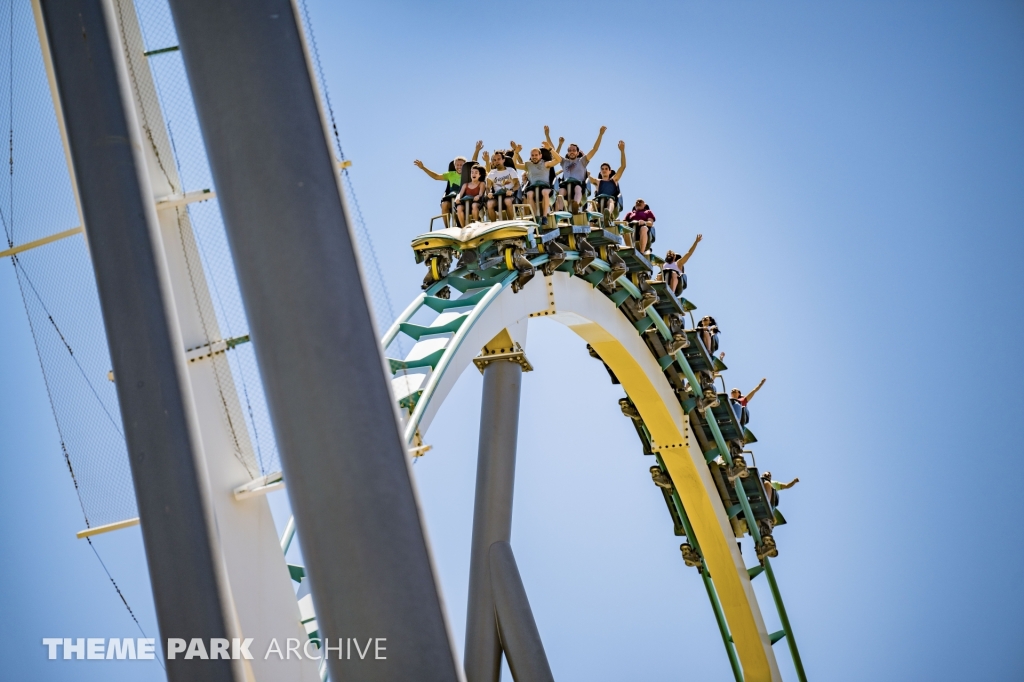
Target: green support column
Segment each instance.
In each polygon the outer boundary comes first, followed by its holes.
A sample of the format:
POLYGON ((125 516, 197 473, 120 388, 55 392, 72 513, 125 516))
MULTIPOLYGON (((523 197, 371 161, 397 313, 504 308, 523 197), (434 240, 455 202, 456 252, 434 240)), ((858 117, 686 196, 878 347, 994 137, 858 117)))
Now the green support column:
POLYGON ((765 574, 768 580, 769 584, 786 638, 796 672, 800 682, 806 682, 806 677, 799 652, 793 634, 785 607, 769 560, 766 556, 764 562, 765 574))
MULTIPOLYGON (((765 572, 791 653, 796 671, 800 682, 806 682, 806 677, 781 595, 767 556, 764 560, 765 572)), ((761 537, 744 488, 740 479, 735 479, 734 485, 746 518, 749 531, 756 544, 761 544, 761 537)), ((709 407, 705 412, 708 423, 711 429, 717 446, 731 466, 731 457, 720 430, 709 407)))
POLYGON ((736 682, 744 682, 743 673, 736 654, 734 645, 728 632, 724 616, 717 595, 715 588, 706 567, 701 575, 713 609, 714 613, 719 626, 723 641, 736 682))
MULTIPOLYGON (((743 674, 719 600, 709 572, 705 563, 701 576, 708 594, 712 607, 736 682, 743 682, 743 674)), ((687 538, 692 544, 696 551, 703 557, 700 547, 682 503, 677 492, 672 490, 672 499, 679 515, 687 538)), ((668 471, 660 455, 656 454, 657 462, 663 471, 668 471)))

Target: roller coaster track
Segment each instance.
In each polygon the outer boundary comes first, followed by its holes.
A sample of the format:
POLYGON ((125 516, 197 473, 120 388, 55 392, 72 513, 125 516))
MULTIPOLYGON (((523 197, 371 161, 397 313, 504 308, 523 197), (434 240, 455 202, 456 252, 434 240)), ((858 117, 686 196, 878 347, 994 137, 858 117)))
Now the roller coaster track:
MULTIPOLYGON (((672 478, 671 504, 688 540, 700 556, 700 572, 736 679, 751 682, 782 679, 772 645, 786 638, 799 680, 806 680, 804 670, 769 558, 748 570, 740 554, 730 519, 742 511, 747 519, 755 519, 742 478, 734 481, 739 504, 727 509, 707 464, 720 455, 731 466, 730 452, 712 408, 708 407, 703 416, 714 440, 696 437, 688 413, 696 409, 694 400, 682 401, 665 375, 670 366, 683 373, 691 386, 700 386, 683 350, 659 359, 643 336, 652 332, 669 341, 673 335, 653 305, 646 310, 646 319, 632 320, 619 309, 627 296, 639 300, 641 293, 628 274, 618 279, 612 296, 597 288, 602 276, 612 268, 601 258, 590 263, 591 277, 574 276, 570 266, 579 254, 568 250, 566 264, 549 276, 539 276, 517 293, 510 286, 519 273, 500 267, 474 275, 458 268, 416 297, 381 339, 385 352, 402 333, 417 342, 404 359, 389 358, 393 390, 404 419, 404 435, 411 449, 420 446, 431 421, 461 374, 491 340, 531 317, 549 317, 565 325, 588 342, 621 383, 642 418, 643 429, 660 466, 672 478), (768 633, 751 582, 762 572, 769 583, 783 630, 768 633), (426 307, 438 314, 428 325, 414 324, 409 320, 426 307), (447 286, 461 294, 460 298, 441 298, 436 295, 447 286)), ((756 523, 748 527, 756 543, 762 542, 756 523)), ((544 254, 529 261, 537 268, 549 260, 544 254)), ((515 349, 505 349, 504 358, 516 356, 515 349)))
MULTIPOLYGON (((708 464, 719 458, 732 468, 730 449, 715 410, 710 406, 695 420, 696 401, 687 399, 665 374, 680 371, 692 388, 701 386, 685 352, 657 355, 652 338, 668 341, 674 337, 662 316, 651 306, 637 320, 621 311, 626 300, 643 298, 630 274, 620 277, 613 288, 599 285, 612 268, 606 259, 593 260, 584 276, 575 276, 571 267, 579 253, 569 250, 564 266, 516 291, 512 284, 523 275, 514 270, 506 252, 506 265, 473 272, 459 268, 439 279, 409 305, 381 340, 385 353, 402 333, 416 342, 405 358, 388 360, 408 446, 418 448, 435 414, 465 369, 499 336, 510 342, 482 360, 515 359, 525 363, 514 330, 531 317, 552 317, 585 339, 620 382, 639 414, 638 432, 671 483, 666 493, 673 517, 693 549, 735 678, 749 682, 781 679, 773 645, 786 638, 800 682, 806 678, 769 558, 748 570, 737 547, 733 518, 756 519, 750 500, 760 485, 754 476, 753 489, 740 478, 732 482, 737 502, 726 491, 726 502, 708 464), (769 634, 750 582, 762 573, 768 581, 783 629, 769 634), (411 322, 425 308, 437 314, 428 325, 411 322), (448 287, 462 294, 455 300, 438 295, 448 287)), ((159 105, 160 99, 145 59, 167 50, 145 51, 133 3, 119 0, 116 5, 125 61, 119 68, 132 74, 133 104, 150 144, 141 149, 151 170, 147 189, 152 197, 177 197, 172 201, 155 200, 154 219, 160 227, 171 280, 178 288, 176 317, 189 350, 209 348, 239 340, 221 338, 206 282, 190 273, 202 269, 187 212, 177 210, 195 198, 183 193, 174 165, 163 161, 175 158, 159 105)), ((294 594, 284 571, 276 572, 262 557, 288 549, 296 529, 291 521, 281 543, 263 530, 274 528, 268 504, 255 502, 245 508, 234 504, 244 495, 266 492, 284 485, 280 471, 234 488, 234 497, 215 496, 215 512, 235 598, 236 614, 247 635, 267 639, 296 634, 294 594)), ((236 452, 252 448, 231 447, 246 431, 225 428, 230 410, 225 404, 231 372, 218 374, 213 361, 189 364, 189 380, 197 405, 212 488, 227 488, 229 482, 254 478, 236 452)), ((269 679, 305 679, 310 668, 288 662, 276 667, 265 664, 269 679)), ((42 21, 41 3, 33 3, 52 93, 57 94, 56 78, 42 21)), ((2 252, 1 257, 72 234, 76 228, 2 252)), ((316 614, 303 613, 301 600, 298 611, 309 635, 316 614)), ((67 150, 67 129, 58 99, 57 114, 67 150)), ((757 523, 748 526, 755 543, 762 543, 757 523)), ((293 580, 304 578, 303 568, 288 566, 293 580)), ((535 268, 549 261, 544 253, 529 260, 535 268)))

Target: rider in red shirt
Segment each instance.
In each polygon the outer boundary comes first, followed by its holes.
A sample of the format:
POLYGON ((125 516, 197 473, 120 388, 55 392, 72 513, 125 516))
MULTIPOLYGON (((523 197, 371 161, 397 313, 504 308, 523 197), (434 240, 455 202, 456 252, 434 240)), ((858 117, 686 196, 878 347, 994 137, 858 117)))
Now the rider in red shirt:
POLYGON ((633 224, 636 231, 637 242, 640 253, 646 253, 650 243, 653 243, 655 236, 654 228, 655 216, 643 199, 637 199, 633 210, 626 215, 625 220, 628 223, 633 224))

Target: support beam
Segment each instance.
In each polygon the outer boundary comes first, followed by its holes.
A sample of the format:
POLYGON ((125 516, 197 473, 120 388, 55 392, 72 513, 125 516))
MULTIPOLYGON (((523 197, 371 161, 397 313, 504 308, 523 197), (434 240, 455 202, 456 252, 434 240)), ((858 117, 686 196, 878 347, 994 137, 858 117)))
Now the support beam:
POLYGON ((554 680, 510 544, 502 541, 492 544, 489 551, 489 560, 495 610, 502 645, 508 659, 509 667, 516 682, 550 682, 554 680))
POLYGON ((701 577, 707 592, 723 641, 734 677, 736 682, 743 682, 742 668, 739 663, 732 638, 728 633, 728 629, 714 585, 706 566, 701 573, 701 577))
POLYGON ((137 517, 85 529, 76 533, 76 538, 81 539, 95 536, 101 534, 139 525, 140 519, 137 517))
POLYGON ((216 195, 208 189, 204 189, 185 193, 186 194, 174 194, 163 196, 156 198, 157 211, 159 211, 182 207, 191 204, 215 199, 216 195))
POLYGON ((502 651, 495 622, 488 554, 492 543, 510 541, 512 518, 518 426, 523 368, 516 361, 502 360, 489 363, 483 370, 483 386, 470 569, 464 664, 467 682, 499 682, 502 651))
MULTIPOLYGON (((221 545, 222 561, 227 573, 240 636, 259 642, 305 637, 292 581, 280 549, 268 501, 264 495, 237 500, 232 493, 239 485, 265 474, 250 437, 234 377, 224 352, 249 337, 223 339, 191 215, 184 205, 170 206, 176 197, 198 202, 214 196, 210 191, 185 192, 154 77, 149 61, 143 55, 145 43, 133 0, 105 0, 114 5, 125 68, 130 77, 135 115, 142 129, 143 151, 150 183, 147 194, 155 204, 181 339, 186 355, 192 399, 195 404, 209 487, 221 545)), ((262 682, 313 682, 318 678, 315 663, 302 657, 257 657, 246 664, 247 674, 262 682)))
POLYGON ((83 232, 82 226, 79 226, 72 229, 53 234, 45 237, 0 251, 0 258, 8 257, 75 235, 83 232))
POLYGON ((289 0, 173 0, 170 4, 211 167, 283 463, 283 472, 303 549, 320 634, 333 642, 352 636, 387 638, 387 663, 374 659, 328 660, 331 679, 451 681, 459 675, 392 399, 335 166, 294 4, 289 0))
POLYGON ((286 555, 294 538, 295 532, 295 522, 294 517, 291 517, 287 524, 281 539, 281 545, 282 553, 286 555))
MULTIPOLYGON (((807 678, 799 651, 794 638, 792 628, 769 559, 765 557, 764 564, 765 572, 780 618, 790 651, 799 682, 806 682, 807 678)), ((773 645, 777 640, 772 640, 773 645)))
MULTIPOLYGON (((203 461, 165 263, 160 254, 156 212, 145 190, 149 186, 138 128, 134 116, 113 18, 102 0, 41 0, 39 6, 61 106, 112 359, 152 586, 161 638, 230 638, 236 634, 211 513, 203 461)), ((166 662, 169 680, 229 681, 243 678, 241 661, 181 659, 166 662)))

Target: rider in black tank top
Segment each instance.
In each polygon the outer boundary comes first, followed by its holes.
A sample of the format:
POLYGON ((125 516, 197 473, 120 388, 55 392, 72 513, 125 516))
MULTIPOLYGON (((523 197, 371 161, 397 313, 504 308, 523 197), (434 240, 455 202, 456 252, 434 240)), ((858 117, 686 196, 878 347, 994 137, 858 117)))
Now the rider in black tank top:
POLYGON ((598 210, 604 212, 611 218, 616 217, 621 209, 619 181, 626 167, 625 145, 623 141, 619 141, 618 146, 621 158, 618 170, 613 173, 610 164, 602 162, 597 179, 589 175, 588 180, 596 187, 596 197, 598 204, 598 210))

